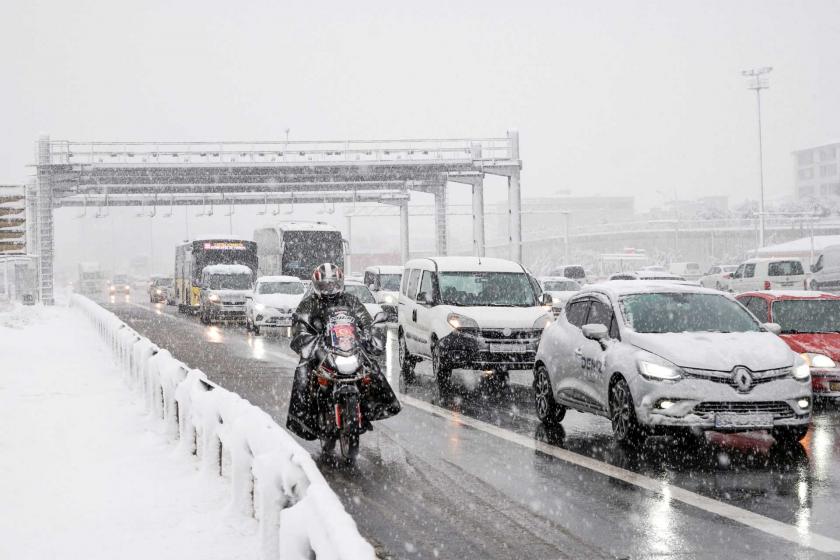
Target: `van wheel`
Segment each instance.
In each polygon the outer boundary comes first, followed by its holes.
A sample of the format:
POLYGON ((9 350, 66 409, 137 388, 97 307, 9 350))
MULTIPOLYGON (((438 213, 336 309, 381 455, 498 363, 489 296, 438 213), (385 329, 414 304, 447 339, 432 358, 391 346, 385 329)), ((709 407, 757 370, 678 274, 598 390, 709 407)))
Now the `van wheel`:
POLYGON ((411 356, 407 348, 407 344, 404 333, 400 330, 398 341, 399 359, 400 371, 403 378, 407 384, 412 384, 416 382, 416 378, 415 369, 416 359, 411 356))
POLYGON ((638 422, 629 386, 623 378, 619 378, 612 386, 610 390, 610 414, 614 436, 619 443, 635 447, 644 442, 646 435, 644 430, 638 422))
POLYGON ((209 314, 202 309, 199 313, 199 318, 201 323, 207 325, 211 324, 210 323, 210 319, 209 314))
POLYGON ((452 369, 446 365, 437 341, 432 341, 432 363, 434 375, 436 379, 440 395, 447 396, 451 394, 453 389, 451 377, 452 369))
POLYGON ((533 386, 535 394, 535 408, 537 416, 540 421, 546 428, 553 429, 559 427, 566 414, 566 407, 557 404, 554 398, 548 373, 544 365, 540 363, 534 371, 534 379, 533 386))
POLYGON ((820 291, 820 287, 818 282, 814 281, 813 280, 810 284, 810 289, 813 291, 820 291))

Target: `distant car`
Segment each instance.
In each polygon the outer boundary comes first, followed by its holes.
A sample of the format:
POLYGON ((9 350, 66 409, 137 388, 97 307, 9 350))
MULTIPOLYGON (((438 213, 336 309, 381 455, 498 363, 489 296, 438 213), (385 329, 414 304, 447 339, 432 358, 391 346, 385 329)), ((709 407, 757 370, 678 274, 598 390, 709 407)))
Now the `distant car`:
POLYGON ((686 282, 685 278, 666 272, 653 271, 647 270, 641 270, 636 272, 625 272, 613 274, 609 278, 610 281, 619 280, 636 280, 655 281, 686 282))
POLYGON ((149 295, 151 303, 174 303, 174 283, 173 278, 157 277, 152 279, 149 285, 149 295))
MULTIPOLYGON (((368 287, 360 281, 352 279, 345 279, 344 285, 345 292, 354 296, 363 304, 372 318, 376 317, 378 313, 383 312, 382 306, 376 302, 373 294, 368 287)), ((313 289, 311 283, 307 287, 303 297, 305 298, 312 294, 313 289)))
POLYGON ((246 330, 259 334, 263 327, 291 327, 293 314, 297 308, 305 292, 305 285, 299 278, 292 276, 262 276, 257 279, 254 285, 253 292, 245 297, 245 320, 246 330))
POLYGON ((677 262, 675 263, 671 263, 668 268, 668 272, 682 277, 688 281, 698 281, 702 275, 701 269, 698 263, 694 262, 677 262))
POLYGON ((110 282, 109 291, 110 295, 121 294, 125 294, 127 295, 131 293, 131 281, 127 275, 115 275, 110 282))
POLYGON ((588 283, 588 279, 586 271, 582 265, 565 265, 557 268, 551 271, 550 276, 555 277, 562 277, 574 280, 582 285, 588 283))
POLYGON ((781 337, 792 350, 802 355, 811 368, 813 396, 840 400, 840 296, 826 293, 806 291, 796 292, 755 291, 738 295, 737 299, 761 321, 778 323, 781 328, 781 337))
POLYGON ((840 291, 840 245, 833 245, 825 248, 811 268, 812 275, 808 285, 810 289, 816 291, 840 291))
POLYGON ((552 310, 556 316, 560 313, 567 299, 572 295, 581 289, 581 286, 577 281, 563 277, 542 277, 538 279, 544 292, 550 294, 552 298, 552 310))
POLYGON ((724 291, 728 290, 731 274, 738 268, 737 265, 712 265, 709 269, 700 279, 700 285, 707 288, 712 288, 724 291))
POLYGON ((658 265, 648 265, 650 266, 645 266, 639 269, 640 271, 653 272, 668 272, 668 271, 664 266, 658 265))
POLYGON ((635 445, 651 434, 681 434, 692 437, 705 430, 733 432, 768 429, 778 441, 797 442, 807 434, 812 402, 809 365, 773 333, 779 325, 763 325, 728 294, 685 284, 622 281, 588 286, 568 300, 564 313, 544 331, 536 358, 534 373, 536 415, 549 428, 557 427, 569 408, 611 418, 615 439, 635 445))
POLYGON ((369 266, 364 271, 363 283, 371 290, 377 303, 379 303, 388 316, 390 321, 397 321, 397 310, 399 299, 399 291, 403 270, 403 266, 390 265, 369 266))
POLYGON ((744 262, 733 272, 729 281, 729 291, 736 293, 761 290, 800 290, 806 288, 806 276, 801 260, 793 258, 754 258, 744 262))

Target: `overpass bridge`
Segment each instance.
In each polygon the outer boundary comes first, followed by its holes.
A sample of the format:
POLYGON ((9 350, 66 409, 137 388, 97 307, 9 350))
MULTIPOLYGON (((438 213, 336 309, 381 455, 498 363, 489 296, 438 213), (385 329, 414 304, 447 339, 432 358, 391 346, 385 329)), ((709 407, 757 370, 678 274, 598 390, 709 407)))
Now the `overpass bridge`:
POLYGON ((472 187, 473 254, 485 254, 483 181, 486 173, 508 177, 509 235, 507 257, 521 261, 521 200, 519 143, 517 131, 498 138, 335 141, 203 142, 99 142, 55 141, 44 135, 37 142, 36 182, 27 188, 28 219, 33 230, 30 243, 36 247, 39 258, 39 281, 41 300, 50 305, 53 301, 54 211, 62 207, 103 208, 119 206, 148 206, 153 213, 158 206, 217 205, 280 205, 373 202, 400 207, 401 256, 407 261, 409 250, 409 223, 408 204, 412 191, 433 194, 437 254, 447 254, 446 207, 446 184, 453 181, 472 187))

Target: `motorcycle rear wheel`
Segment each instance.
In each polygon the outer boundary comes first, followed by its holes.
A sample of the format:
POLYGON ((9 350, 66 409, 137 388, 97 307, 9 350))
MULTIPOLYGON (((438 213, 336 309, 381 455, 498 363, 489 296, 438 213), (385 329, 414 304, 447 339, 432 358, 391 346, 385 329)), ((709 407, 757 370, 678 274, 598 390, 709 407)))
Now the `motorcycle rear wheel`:
POLYGON ((327 436, 322 435, 320 438, 321 448, 322 452, 328 454, 332 454, 334 451, 336 443, 336 437, 331 435, 327 436))

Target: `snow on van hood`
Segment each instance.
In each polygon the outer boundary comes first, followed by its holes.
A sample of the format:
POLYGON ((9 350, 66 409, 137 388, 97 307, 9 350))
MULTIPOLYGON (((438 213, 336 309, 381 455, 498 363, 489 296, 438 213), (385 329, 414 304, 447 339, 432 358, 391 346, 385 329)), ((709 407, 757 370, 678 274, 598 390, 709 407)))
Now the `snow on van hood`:
POLYGON ((472 318, 479 324, 479 328, 531 328, 537 319, 550 312, 541 306, 525 307, 489 307, 447 306, 449 311, 472 318))
POLYGON ((787 367, 793 364, 794 358, 791 350, 783 340, 770 332, 718 333, 707 332, 689 333, 641 333, 629 332, 626 337, 628 342, 642 349, 657 355, 681 367, 721 371, 730 371, 737 366, 744 366, 754 371, 759 371, 787 367))
POLYGON ((303 294, 254 294, 253 299, 255 303, 261 303, 267 306, 278 308, 288 308, 294 310, 296 309, 302 298, 303 294))
POLYGON ((223 299, 231 299, 244 300, 246 296, 251 295, 252 291, 250 290, 242 290, 220 289, 211 289, 206 291, 209 294, 214 294, 218 296, 223 299))

